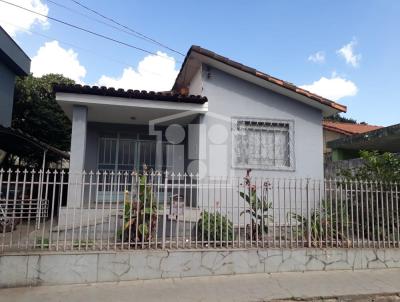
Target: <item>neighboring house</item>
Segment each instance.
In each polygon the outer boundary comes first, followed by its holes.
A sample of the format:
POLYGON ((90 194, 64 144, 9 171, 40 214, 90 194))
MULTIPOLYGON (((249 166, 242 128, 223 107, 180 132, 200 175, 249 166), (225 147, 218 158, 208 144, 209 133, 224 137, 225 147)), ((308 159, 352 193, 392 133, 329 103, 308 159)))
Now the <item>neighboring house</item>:
POLYGON ((362 150, 386 152, 400 153, 400 124, 396 124, 388 127, 380 127, 377 129, 364 133, 356 134, 338 139, 328 142, 328 147, 332 149, 332 160, 335 161, 353 159, 359 157, 359 151, 362 150))
POLYGON ((382 128, 381 126, 370 125, 362 123, 362 124, 355 123, 337 122, 336 121, 324 120, 323 123, 324 152, 325 156, 331 153, 332 149, 327 146, 328 142, 336 140, 341 138, 350 136, 355 134, 359 134, 382 128))
POLYGON ((140 169, 143 164, 155 169, 176 172, 198 173, 202 176, 232 176, 243 177, 247 168, 253 169, 253 176, 288 178, 323 178, 323 134, 322 123, 323 117, 346 111, 346 107, 304 90, 292 84, 273 77, 197 46, 191 46, 171 91, 167 92, 148 92, 76 85, 55 87, 57 102, 72 121, 72 129, 70 171, 108 170, 121 171, 140 169))
POLYGON ((64 158, 69 158, 68 153, 59 150, 25 133, 18 129, 11 128, 15 81, 17 76, 25 76, 29 74, 30 70, 30 59, 8 34, 4 30, 0 25, 0 115, 0 167, 7 156, 15 155, 18 156, 29 154, 34 150, 43 150, 44 159, 47 151, 53 152, 57 157, 64 158))
POLYGON ((1 105, 0 116, 0 124, 4 127, 10 127, 11 125, 12 117, 13 101, 15 81, 16 76, 25 76, 29 74, 30 70, 30 59, 23 51, 5 31, 0 25, 0 101, 1 105))

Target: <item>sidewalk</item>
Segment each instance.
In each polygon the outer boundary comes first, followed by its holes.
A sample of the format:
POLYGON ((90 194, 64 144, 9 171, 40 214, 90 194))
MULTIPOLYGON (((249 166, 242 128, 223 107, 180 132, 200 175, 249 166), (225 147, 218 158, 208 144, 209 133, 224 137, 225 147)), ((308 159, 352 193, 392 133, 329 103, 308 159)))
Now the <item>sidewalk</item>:
POLYGON ((0 290, 0 302, 7 301, 33 302, 64 301, 88 301, 105 302, 144 301, 148 302, 157 301, 167 302, 172 301, 204 301, 208 302, 221 301, 267 301, 275 299, 325 297, 357 295, 384 295, 400 293, 400 269, 386 269, 382 270, 342 271, 296 273, 264 274, 206 277, 122 282, 118 283, 101 283, 85 285, 46 286, 30 288, 13 288, 0 290))

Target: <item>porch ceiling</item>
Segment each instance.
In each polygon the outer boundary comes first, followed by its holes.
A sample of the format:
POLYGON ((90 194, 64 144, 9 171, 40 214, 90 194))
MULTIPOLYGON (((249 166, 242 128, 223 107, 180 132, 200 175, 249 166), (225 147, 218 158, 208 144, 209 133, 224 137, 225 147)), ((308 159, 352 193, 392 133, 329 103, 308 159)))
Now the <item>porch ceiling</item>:
POLYGON ((196 115, 207 112, 207 104, 192 104, 140 99, 128 99, 115 97, 87 95, 66 93, 57 93, 56 99, 59 104, 68 117, 72 119, 73 105, 86 106, 88 109, 88 122, 95 122, 125 124, 147 124, 152 121, 155 121, 155 124, 162 124, 164 125, 177 123, 186 124, 192 121, 196 115))

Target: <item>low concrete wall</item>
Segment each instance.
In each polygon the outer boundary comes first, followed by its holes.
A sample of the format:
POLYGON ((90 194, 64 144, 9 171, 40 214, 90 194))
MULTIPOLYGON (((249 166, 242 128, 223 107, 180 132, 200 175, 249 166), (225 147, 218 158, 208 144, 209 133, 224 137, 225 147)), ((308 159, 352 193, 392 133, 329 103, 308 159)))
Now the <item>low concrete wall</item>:
POLYGON ((391 268, 400 267, 400 249, 323 249, 248 249, 246 250, 192 250, 178 251, 174 250, 156 251, 138 251, 82 253, 58 253, 4 254, 0 256, 0 287, 9 287, 100 282, 113 282, 142 279, 151 279, 175 277, 223 275, 249 273, 300 272, 304 271, 349 270, 379 268, 391 268))

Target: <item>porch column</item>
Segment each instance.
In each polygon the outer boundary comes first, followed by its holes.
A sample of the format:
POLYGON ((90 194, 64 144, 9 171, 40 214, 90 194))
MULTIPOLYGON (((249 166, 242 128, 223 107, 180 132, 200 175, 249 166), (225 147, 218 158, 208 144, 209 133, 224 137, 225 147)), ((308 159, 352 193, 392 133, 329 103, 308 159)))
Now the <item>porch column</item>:
POLYGON ((68 196, 67 203, 68 207, 79 207, 81 202, 81 198, 82 186, 81 184, 82 180, 82 172, 84 168, 86 147, 87 118, 87 107, 83 106, 74 105, 73 110, 72 127, 70 155, 70 171, 68 191, 68 196))

